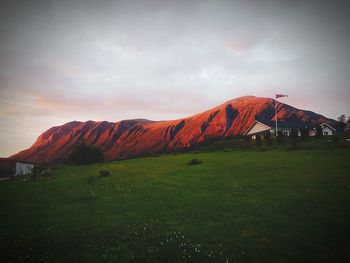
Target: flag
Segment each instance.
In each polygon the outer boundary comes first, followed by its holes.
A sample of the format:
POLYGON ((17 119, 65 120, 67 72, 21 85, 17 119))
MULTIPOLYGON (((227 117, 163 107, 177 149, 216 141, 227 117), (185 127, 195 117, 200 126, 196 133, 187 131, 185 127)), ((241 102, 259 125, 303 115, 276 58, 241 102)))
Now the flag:
POLYGON ((276 99, 283 97, 288 97, 288 95, 280 94, 276 94, 276 99))

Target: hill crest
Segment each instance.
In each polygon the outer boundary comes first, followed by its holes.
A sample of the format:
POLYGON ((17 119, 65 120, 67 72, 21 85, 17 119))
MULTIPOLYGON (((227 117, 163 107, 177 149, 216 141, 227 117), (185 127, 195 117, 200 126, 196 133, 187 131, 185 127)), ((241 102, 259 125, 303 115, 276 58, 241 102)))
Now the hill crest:
POLYGON ((274 106, 277 102, 278 121, 284 125, 288 124, 308 126, 314 126, 324 122, 335 125, 336 121, 310 111, 298 109, 270 98, 266 98, 251 96, 243 96, 226 102, 216 107, 189 117, 175 120, 161 121, 152 121, 144 119, 134 119, 115 122, 99 121, 100 122, 90 121, 83 122, 75 121, 69 122, 63 125, 52 127, 39 136, 35 143, 29 148, 10 157, 33 162, 51 162, 60 161, 67 157, 77 143, 83 142, 99 145, 104 148, 107 159, 127 158, 158 153, 177 151, 191 148, 203 142, 235 137, 243 134, 256 119, 267 122, 274 121, 275 115, 274 106))

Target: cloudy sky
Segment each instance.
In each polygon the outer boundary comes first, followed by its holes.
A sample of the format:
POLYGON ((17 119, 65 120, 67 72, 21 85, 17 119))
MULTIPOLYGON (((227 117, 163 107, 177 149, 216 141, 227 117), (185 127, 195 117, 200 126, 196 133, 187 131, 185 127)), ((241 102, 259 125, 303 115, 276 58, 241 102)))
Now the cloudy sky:
POLYGON ((273 97, 276 92, 290 95, 283 102, 334 118, 342 114, 350 115, 349 24, 349 6, 339 1, 265 0, 209 1, 150 0, 138 1, 39 0, 27 1, 12 1, 0 7, 0 156, 7 156, 31 145, 39 135, 48 128, 74 120, 105 120, 114 121, 141 117, 154 120, 173 119, 191 115, 208 109, 231 99, 245 95, 273 97))

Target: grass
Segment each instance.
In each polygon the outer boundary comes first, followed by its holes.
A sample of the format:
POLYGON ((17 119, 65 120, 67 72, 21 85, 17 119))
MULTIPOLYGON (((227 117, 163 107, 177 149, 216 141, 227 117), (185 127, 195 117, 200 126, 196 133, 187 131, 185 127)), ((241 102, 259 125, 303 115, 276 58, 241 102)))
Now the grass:
POLYGON ((112 162, 86 166, 60 166, 55 168, 53 177, 42 177, 34 181, 29 181, 22 177, 0 183, 0 262, 241 262, 346 262, 350 256, 350 173, 350 149, 297 150, 293 151, 278 149, 268 151, 222 151, 172 155, 112 162), (192 159, 202 160, 203 164, 191 166, 185 164, 192 159), (99 170, 108 170, 112 174, 107 177, 99 176, 99 170))

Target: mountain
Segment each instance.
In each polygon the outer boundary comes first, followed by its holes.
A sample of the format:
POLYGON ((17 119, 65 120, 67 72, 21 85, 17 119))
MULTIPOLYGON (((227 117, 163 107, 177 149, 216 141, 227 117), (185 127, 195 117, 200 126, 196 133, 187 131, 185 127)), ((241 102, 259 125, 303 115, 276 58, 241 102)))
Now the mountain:
POLYGON ((63 160, 79 142, 99 145, 104 148, 107 159, 117 159, 190 149, 199 144, 204 142, 234 137, 243 134, 255 119, 265 122, 274 122, 275 113, 274 106, 277 102, 278 118, 280 125, 297 127, 304 126, 313 126, 325 122, 335 126, 336 121, 310 111, 301 110, 268 98, 246 96, 231 100, 217 107, 190 117, 171 121, 152 121, 143 119, 125 120, 113 123, 105 121, 97 122, 92 121, 82 122, 75 121, 59 126, 51 128, 42 134, 30 148, 15 154, 10 158, 35 162, 53 162, 63 160))

